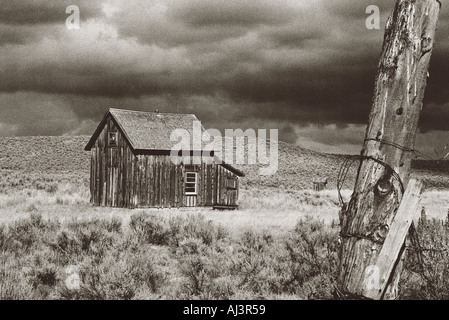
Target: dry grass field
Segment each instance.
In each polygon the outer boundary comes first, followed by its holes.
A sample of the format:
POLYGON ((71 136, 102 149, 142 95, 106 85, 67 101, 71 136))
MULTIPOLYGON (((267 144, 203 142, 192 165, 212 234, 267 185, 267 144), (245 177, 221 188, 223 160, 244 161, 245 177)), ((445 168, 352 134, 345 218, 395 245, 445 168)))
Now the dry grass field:
MULTIPOLYGON (((337 247, 339 206, 335 183, 339 167, 344 160, 344 156, 321 154, 281 143, 279 154, 279 172, 274 176, 265 179, 256 175, 256 168, 241 166, 247 175, 242 181, 239 210, 233 211, 215 211, 210 208, 156 209, 129 209, 94 207, 89 204, 89 154, 82 150, 89 137, 25 137, 21 138, 0 138, 0 252, 0 299, 257 299, 302 299, 319 298, 332 299, 336 267, 338 263, 337 247), (67 268, 76 268, 80 278, 80 288, 69 291, 64 283, 68 279, 67 268), (311 181, 319 175, 330 179, 327 189, 321 192, 310 191, 311 181)), ((414 163, 414 175, 426 181, 427 189, 422 198, 429 220, 426 225, 420 223, 418 229, 439 234, 445 238, 437 244, 446 248, 446 227, 440 221, 446 219, 449 207, 449 172, 447 162, 436 164, 422 161, 414 163)), ((445 280, 438 274, 425 274, 418 272, 411 253, 401 289, 402 298, 422 298, 435 299, 447 297, 445 280)), ((428 257, 433 264, 442 268, 449 259, 441 255, 428 257)), ((349 199, 354 176, 352 171, 343 192, 344 199, 349 199)), ((429 237, 423 236, 422 243, 433 247, 429 237)))
MULTIPOLYGON (((97 208, 89 205, 89 152, 82 151, 88 140, 88 135, 76 137, 30 137, 0 138, 0 222, 4 222, 25 216, 30 212, 39 212, 45 216, 62 219, 76 217, 99 217, 108 216, 129 217, 134 211, 110 208, 97 208)), ((240 207, 238 211, 214 211, 209 208, 199 209, 181 209, 143 210, 168 215, 183 214, 184 211, 200 212, 215 221, 228 224, 233 227, 256 226, 278 229, 289 228, 301 217, 310 216, 328 223, 338 219, 339 208, 336 187, 336 180, 338 171, 345 158, 341 155, 323 154, 280 142, 279 149, 279 171, 273 176, 265 177, 257 175, 257 166, 235 165, 245 171, 246 176, 241 181, 240 207), (313 179, 329 177, 329 182, 324 192, 315 192, 311 190, 313 179)), ((449 161, 434 162, 426 161, 414 161, 412 175, 426 182, 426 189, 422 201, 429 216, 444 219, 449 208, 449 161)), ((354 181, 357 164, 355 162, 348 175, 343 192, 344 199, 349 199, 354 181)))

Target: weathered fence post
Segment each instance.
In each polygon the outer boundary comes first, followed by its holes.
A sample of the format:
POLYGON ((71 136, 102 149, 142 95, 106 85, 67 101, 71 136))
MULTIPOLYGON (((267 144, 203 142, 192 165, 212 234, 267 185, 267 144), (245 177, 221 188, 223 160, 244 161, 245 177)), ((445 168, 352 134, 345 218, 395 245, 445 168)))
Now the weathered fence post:
MULTIPOLYGON (((397 284, 391 286, 387 292, 387 287, 394 278, 394 269, 400 258, 405 248, 405 242, 408 231, 413 221, 419 217, 419 207, 422 188, 422 183, 414 179, 411 179, 390 228, 376 261, 375 264, 368 266, 365 270, 366 275, 364 287, 362 294, 365 297, 373 299, 381 299, 386 293, 390 296, 396 296, 397 284)), ((394 279, 399 281, 399 278, 394 279)))
MULTIPOLYGON (((382 292, 374 294, 365 288, 371 278, 377 286, 375 267, 379 261, 386 237, 392 237, 391 228, 408 183, 415 137, 426 84, 427 73, 434 42, 435 31, 441 4, 436 0, 398 0, 394 10, 387 22, 382 51, 377 73, 372 107, 370 115, 353 194, 347 206, 341 212, 341 238, 342 242, 340 254, 341 261, 338 278, 339 291, 352 296, 379 299, 385 295, 386 285, 382 284, 382 292)), ((398 263, 403 253, 400 249, 393 258, 383 261, 392 266, 381 266, 388 269, 391 274, 400 274, 398 263)), ((381 280, 394 283, 390 276, 381 280)), ((389 292, 394 294, 395 290, 390 287, 389 292)))

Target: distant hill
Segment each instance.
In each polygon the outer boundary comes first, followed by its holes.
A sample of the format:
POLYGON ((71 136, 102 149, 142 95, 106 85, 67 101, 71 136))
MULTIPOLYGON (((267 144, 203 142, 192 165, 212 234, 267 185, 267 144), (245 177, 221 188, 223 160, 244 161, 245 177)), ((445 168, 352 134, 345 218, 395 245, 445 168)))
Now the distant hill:
POLYGON ((90 153, 83 150, 90 137, 88 136, 27 136, 25 137, 0 137, 0 169, 18 170, 25 171, 39 171, 47 173, 70 173, 89 174, 90 170, 90 153))
MULTIPOLYGON (((338 173, 348 156, 344 155, 321 153, 310 150, 284 142, 279 142, 279 161, 278 170, 276 174, 272 176, 260 176, 258 173, 258 166, 242 165, 235 165, 240 169, 246 173, 245 182, 248 186, 254 184, 275 187, 306 189, 312 189, 314 179, 320 181, 327 177, 328 179, 327 189, 336 189, 338 173)), ((415 177, 423 181, 427 189, 449 189, 449 161, 412 160, 412 177, 415 177)), ((360 161, 356 160, 351 164, 342 189, 353 189, 357 171, 360 161)))
MULTIPOLYGON (((90 153, 83 150, 89 139, 89 136, 59 136, 45 137, 35 136, 33 137, 0 137, 0 170, 13 170, 49 173, 64 173, 88 176, 90 167, 90 153)), ((247 187, 256 186, 303 189, 312 189, 312 180, 328 177, 328 184, 327 188, 332 189, 336 188, 336 181, 339 170, 346 157, 342 155, 320 153, 302 148, 288 143, 279 142, 279 160, 278 171, 273 176, 259 176, 257 165, 234 165, 245 172, 246 176, 242 180, 242 184, 247 187)), ((423 180, 428 188, 437 189, 449 189, 449 161, 441 161, 417 160, 413 162, 413 170, 412 175, 423 180)), ((352 189, 358 164, 357 160, 349 171, 344 188, 352 189)))

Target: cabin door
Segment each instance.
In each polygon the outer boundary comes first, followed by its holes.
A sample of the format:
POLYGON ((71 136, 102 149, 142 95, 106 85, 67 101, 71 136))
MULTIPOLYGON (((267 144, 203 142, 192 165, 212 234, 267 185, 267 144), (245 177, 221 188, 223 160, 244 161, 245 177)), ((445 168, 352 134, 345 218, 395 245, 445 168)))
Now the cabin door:
POLYGON ((198 184, 198 173, 196 172, 187 172, 185 173, 184 182, 185 180, 184 187, 184 192, 185 206, 188 207, 193 207, 197 206, 198 184))

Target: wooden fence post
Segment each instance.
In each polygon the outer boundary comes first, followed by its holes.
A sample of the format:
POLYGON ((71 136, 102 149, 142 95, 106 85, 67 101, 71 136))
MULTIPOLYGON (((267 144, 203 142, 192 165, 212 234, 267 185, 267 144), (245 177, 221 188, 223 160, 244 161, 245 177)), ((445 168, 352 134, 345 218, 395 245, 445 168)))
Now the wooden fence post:
MULTIPOLYGON (((394 10, 387 22, 382 52, 377 73, 372 106, 353 193, 347 206, 343 208, 341 216, 341 259, 337 283, 340 292, 354 297, 378 299, 382 296, 372 294, 366 287, 368 279, 373 273, 368 269, 379 261, 379 254, 383 249, 385 238, 391 233, 392 223, 402 199, 409 177, 415 137, 426 84, 427 73, 434 42, 435 31, 441 4, 436 0, 398 0, 394 10)), ((401 250, 393 260, 395 265, 401 256, 401 250)), ((390 259, 384 263, 393 263, 390 259)))
MULTIPOLYGON (((408 185, 404 196, 392 223, 387 236, 378 256, 375 264, 367 266, 365 270, 366 276, 362 296, 373 299, 381 299, 384 295, 391 278, 394 274, 396 263, 400 260, 401 253, 404 249, 405 240, 412 222, 419 217, 419 207, 422 188, 422 183, 412 178, 408 185)), ((391 291, 395 292, 394 287, 391 291)))

